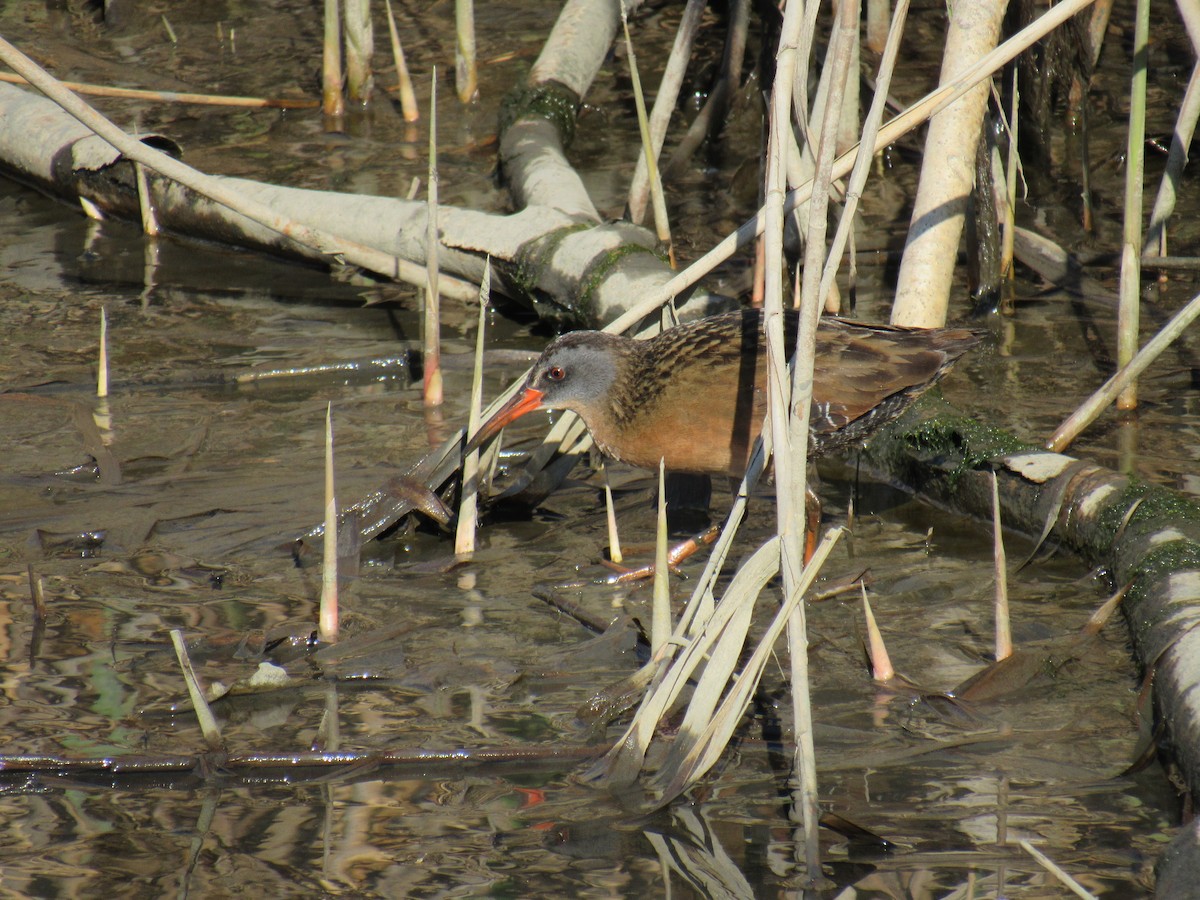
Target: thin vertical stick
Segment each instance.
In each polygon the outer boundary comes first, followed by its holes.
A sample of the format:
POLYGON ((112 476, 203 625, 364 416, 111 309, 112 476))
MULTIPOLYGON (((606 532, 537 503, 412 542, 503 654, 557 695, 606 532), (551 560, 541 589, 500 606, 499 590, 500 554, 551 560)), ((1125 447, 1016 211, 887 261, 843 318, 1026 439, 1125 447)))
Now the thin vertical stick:
POLYGON ((609 476, 606 464, 602 463, 602 470, 603 474, 606 505, 606 513, 609 547, 609 557, 612 562, 618 564, 622 563, 623 556, 620 544, 615 509, 609 476))
POLYGON ((470 103, 478 97, 475 28, 473 0, 455 0, 456 28, 456 86, 460 103, 470 103))
POLYGON ((620 9, 636 109, 642 143, 643 157, 646 163, 650 183, 656 233, 659 242, 666 245, 670 267, 676 269, 677 265, 663 191, 654 150, 636 56, 629 30, 625 2, 622 0, 620 9))
POLYGON ((392 9, 390 0, 385 0, 391 45, 398 82, 398 93, 404 119, 409 122, 416 122, 419 118, 419 108, 392 9))
POLYGON ((997 661, 1005 659, 1012 655, 1013 651, 1007 584, 1006 555, 1003 542, 998 479, 993 470, 991 479, 993 512, 994 557, 995 583, 995 657, 997 661))
POLYGON ((439 178, 437 166, 437 117, 436 112, 437 86, 437 69, 435 65, 431 75, 431 90, 429 120, 429 169, 427 191, 426 271, 427 275, 424 310, 423 337, 424 401, 426 406, 440 406, 443 401, 443 378, 440 366, 440 301, 438 289, 439 266, 438 195, 439 178))
POLYGON ((109 373, 107 343, 107 321, 105 308, 101 307, 98 359, 97 388, 97 397, 103 399, 107 397, 109 392, 109 373))
POLYGON ((1016 183, 1018 175, 1019 96, 1017 67, 1013 68, 1011 91, 1011 105, 1008 119, 1009 141, 1006 170, 1006 198, 1001 255, 1001 272, 1010 280, 1015 279, 1015 268, 1013 263, 1015 232, 1015 206, 1017 195, 1016 183))
POLYGON ((656 657, 667 641, 672 631, 668 558, 668 538, 666 513, 665 470, 664 461, 660 459, 658 493, 658 507, 652 617, 651 638, 651 655, 656 657))
POLYGON ((325 0, 324 9, 323 63, 322 70, 323 100, 323 112, 327 117, 341 117, 344 113, 344 101, 342 79, 342 61, 341 56, 339 0, 325 0))
POLYGON ((134 165, 138 194, 140 215, 144 234, 151 237, 157 237, 160 232, 154 209, 144 165, 134 161, 134 165))
POLYGON ((337 509, 334 480, 333 439, 331 402, 327 406, 325 434, 325 459, 324 480, 325 510, 324 521, 322 587, 319 609, 318 628, 318 638, 321 642, 330 643, 337 641, 339 628, 338 594, 337 509))
MULTIPOLYGON (((1119 291, 1117 367, 1125 367, 1137 353, 1140 313, 1140 263, 1145 121, 1148 54, 1149 0, 1138 0, 1136 14, 1127 152, 1122 260, 1119 291)), ((1117 408, 1123 410, 1135 409, 1138 405, 1137 384, 1133 382, 1118 395, 1117 408)))
MULTIPOLYGON (((475 542, 478 514, 479 468, 480 452, 476 449, 462 460, 462 498, 460 504, 455 542, 455 553, 459 556, 472 554, 477 546, 475 542)), ((479 295, 479 312, 473 377, 466 435, 468 441, 479 428, 481 416, 483 361, 485 338, 486 314, 490 296, 491 269, 490 256, 486 260, 479 295)))

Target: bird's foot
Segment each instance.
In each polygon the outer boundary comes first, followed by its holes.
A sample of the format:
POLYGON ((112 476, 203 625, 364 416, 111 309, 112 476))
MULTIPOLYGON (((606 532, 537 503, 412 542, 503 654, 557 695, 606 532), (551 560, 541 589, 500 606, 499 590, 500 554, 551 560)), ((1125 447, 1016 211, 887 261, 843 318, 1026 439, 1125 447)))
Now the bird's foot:
MULTIPOLYGON (((703 547, 712 544, 720 532, 720 526, 714 525, 669 549, 667 556, 668 567, 674 574, 682 575, 677 566, 703 547)), ((603 564, 615 572, 606 578, 598 580, 598 583, 613 584, 624 584, 653 577, 656 569, 653 563, 633 569, 627 568, 607 560, 602 560, 603 564)))

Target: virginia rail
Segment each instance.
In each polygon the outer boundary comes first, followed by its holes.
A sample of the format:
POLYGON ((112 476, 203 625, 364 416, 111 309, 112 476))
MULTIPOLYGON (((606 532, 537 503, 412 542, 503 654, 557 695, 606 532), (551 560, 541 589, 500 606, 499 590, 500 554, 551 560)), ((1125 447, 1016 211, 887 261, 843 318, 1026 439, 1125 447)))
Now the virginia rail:
MULTIPOLYGON (((548 344, 520 391, 479 428, 466 450, 474 450, 514 420, 536 409, 568 409, 581 416, 598 447, 609 456, 638 467, 655 469, 662 458, 668 471, 741 476, 766 412, 766 351, 760 310, 746 310, 700 319, 643 341, 594 331, 570 332, 548 344)), ((818 329, 810 428, 810 456, 816 458, 863 444, 874 432, 895 419, 981 338, 967 329, 919 329, 861 323, 825 316, 818 329)), ((794 347, 798 316, 790 310, 785 316, 785 346, 794 347)))

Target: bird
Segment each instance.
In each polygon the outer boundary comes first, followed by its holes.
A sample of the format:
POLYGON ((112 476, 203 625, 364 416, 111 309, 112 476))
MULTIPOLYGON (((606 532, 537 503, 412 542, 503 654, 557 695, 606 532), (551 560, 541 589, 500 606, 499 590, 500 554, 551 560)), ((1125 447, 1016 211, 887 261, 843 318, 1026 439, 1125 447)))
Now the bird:
MULTIPOLYGON (((657 469, 661 463, 670 472, 741 477, 767 411, 767 363, 762 310, 743 309, 676 326, 644 340, 596 331, 572 331, 553 340, 540 355, 518 392, 475 431, 464 450, 471 453, 513 421, 537 409, 570 410, 581 416, 597 447, 607 456, 639 468, 657 469)), ((809 457, 815 459, 862 446, 875 432, 895 419, 982 339, 979 331, 963 328, 924 329, 866 323, 825 315, 818 324, 809 434, 809 457)), ((799 314, 791 309, 784 314, 785 347, 794 347, 799 314)))

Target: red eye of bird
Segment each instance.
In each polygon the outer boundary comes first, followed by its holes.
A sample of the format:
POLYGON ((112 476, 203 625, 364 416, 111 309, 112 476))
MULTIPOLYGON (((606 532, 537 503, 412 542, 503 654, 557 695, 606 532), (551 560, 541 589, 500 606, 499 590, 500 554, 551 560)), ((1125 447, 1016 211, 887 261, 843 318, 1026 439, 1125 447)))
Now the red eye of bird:
POLYGON ((553 381, 561 381, 566 377, 566 373, 563 368, 556 366, 552 366, 546 370, 546 377, 553 381))

